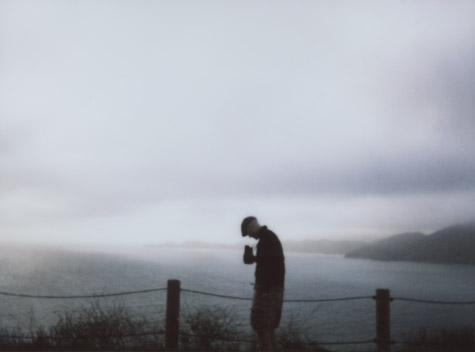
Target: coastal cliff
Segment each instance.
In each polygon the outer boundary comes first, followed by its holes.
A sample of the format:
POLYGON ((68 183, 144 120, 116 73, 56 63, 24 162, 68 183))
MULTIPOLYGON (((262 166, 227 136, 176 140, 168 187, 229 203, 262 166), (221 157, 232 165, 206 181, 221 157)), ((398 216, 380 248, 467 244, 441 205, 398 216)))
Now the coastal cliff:
POLYGON ((344 257, 351 258, 361 258, 388 261, 400 261, 423 262, 454 264, 475 264, 475 222, 466 224, 451 226, 440 230, 428 235, 418 232, 400 234, 387 238, 348 252, 344 257))

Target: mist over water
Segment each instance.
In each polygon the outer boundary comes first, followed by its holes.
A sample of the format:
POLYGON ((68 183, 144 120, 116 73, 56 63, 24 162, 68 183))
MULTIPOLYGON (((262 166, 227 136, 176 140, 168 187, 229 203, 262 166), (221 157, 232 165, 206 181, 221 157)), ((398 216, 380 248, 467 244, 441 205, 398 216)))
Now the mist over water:
MULTIPOLYGON (((235 250, 216 250, 149 247, 121 248, 72 251, 44 248, 40 249, 2 246, 0 250, 0 291, 38 295, 82 295, 121 292, 166 287, 168 278, 181 280, 181 288, 240 297, 253 297, 254 266, 242 264, 242 252, 235 250)), ((340 256, 286 253, 286 276, 285 299, 321 299, 360 296, 374 296, 376 288, 389 288, 392 297, 450 301, 472 301, 475 296, 475 266, 452 266, 345 259, 340 256)), ((375 336, 375 302, 371 299, 353 301, 309 303, 284 303, 283 327, 292 319, 315 341, 329 341, 372 340, 375 336)), ((475 307, 419 304, 395 300, 391 305, 392 338, 403 340, 407 333, 413 332, 422 327, 451 327, 472 325, 475 320, 475 307)), ((0 296, 0 327, 20 327, 25 328, 53 324, 62 311, 78 309, 90 303, 89 299, 67 300, 49 300, 0 296)), ((96 299, 123 304, 135 315, 145 315, 151 321, 161 322, 164 318, 166 293, 162 291, 120 297, 96 299)), ((211 307, 220 306, 230 311, 243 326, 248 326, 251 302, 212 297, 182 292, 181 299, 182 314, 203 306, 211 307)))

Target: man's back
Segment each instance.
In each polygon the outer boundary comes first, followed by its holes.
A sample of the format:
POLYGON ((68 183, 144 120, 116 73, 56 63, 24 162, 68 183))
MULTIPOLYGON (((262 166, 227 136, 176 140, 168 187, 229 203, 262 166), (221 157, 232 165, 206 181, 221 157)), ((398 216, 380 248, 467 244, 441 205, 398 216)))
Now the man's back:
POLYGON ((277 236, 265 226, 263 226, 258 233, 259 241, 257 245, 255 279, 256 277, 255 285, 263 289, 276 288, 274 287, 283 288, 284 286, 285 272, 285 261, 282 246, 277 236))

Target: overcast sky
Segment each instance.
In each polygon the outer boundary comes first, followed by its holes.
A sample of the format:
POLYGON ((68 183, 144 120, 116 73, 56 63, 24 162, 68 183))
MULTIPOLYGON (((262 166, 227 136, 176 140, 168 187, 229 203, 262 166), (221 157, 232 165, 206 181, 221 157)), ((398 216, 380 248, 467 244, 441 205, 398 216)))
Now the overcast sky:
POLYGON ((231 243, 240 241, 239 223, 246 215, 255 215, 283 239, 379 237, 406 231, 420 230, 429 232, 450 224, 475 220, 475 1, 417 0, 333 1, 217 1, 0 0, 0 242, 130 244, 157 243, 166 241, 201 240, 231 243))

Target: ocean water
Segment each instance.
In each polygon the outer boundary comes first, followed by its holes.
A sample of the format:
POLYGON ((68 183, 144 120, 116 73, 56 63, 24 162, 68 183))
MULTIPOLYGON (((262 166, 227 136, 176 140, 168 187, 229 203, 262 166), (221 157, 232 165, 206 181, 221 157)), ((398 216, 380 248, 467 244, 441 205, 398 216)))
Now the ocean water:
MULTIPOLYGON (((36 295, 80 295, 109 293, 166 287, 168 279, 179 279, 184 289, 248 298, 253 295, 254 266, 242 264, 242 252, 234 250, 215 250, 149 247, 76 250, 40 249, 2 246, 0 250, 0 291, 36 295)), ((475 301, 475 266, 424 264, 347 259, 340 256, 312 254, 286 253, 286 276, 285 299, 326 299, 373 296, 378 288, 390 289, 392 297, 396 299, 391 304, 391 331, 393 340, 405 340, 409 334, 417 332, 421 328, 445 328, 475 326, 475 305, 440 305, 401 301, 397 298, 445 301, 475 301)), ((306 303, 284 303, 282 327, 291 321, 312 340, 324 342, 338 342, 368 340, 375 338, 375 301, 369 298, 347 301, 306 303)), ((90 304, 90 299, 51 300, 0 295, 0 327, 12 329, 19 326, 26 329, 53 324, 64 310, 74 311, 90 304)), ((182 292, 181 297, 181 312, 185 314, 201 307, 224 307, 237 321, 248 327, 251 302, 182 292)), ((126 306, 133 314, 142 315, 159 324, 164 319, 166 292, 162 291, 106 299, 126 306)), ((352 346, 350 350, 358 350, 359 346, 352 346)))

